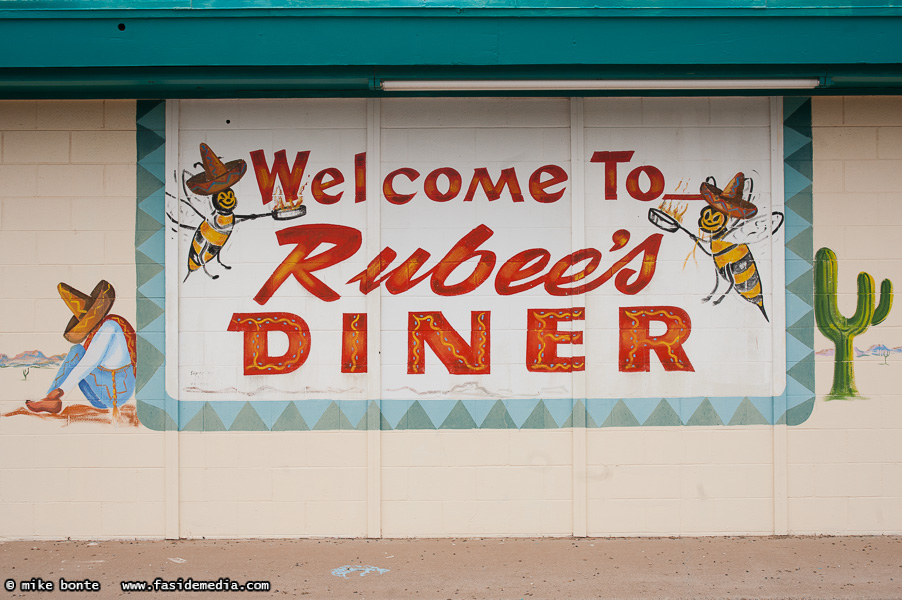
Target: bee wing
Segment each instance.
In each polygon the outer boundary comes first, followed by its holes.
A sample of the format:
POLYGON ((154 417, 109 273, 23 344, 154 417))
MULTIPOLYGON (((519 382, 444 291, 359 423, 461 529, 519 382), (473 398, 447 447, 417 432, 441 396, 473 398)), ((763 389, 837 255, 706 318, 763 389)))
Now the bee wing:
MULTIPOLYGON (((188 190, 186 183, 187 179, 193 175, 186 170, 182 170, 182 187, 184 194, 184 198, 179 199, 181 203, 189 207, 196 215, 205 220, 206 216, 202 210, 198 209, 194 202, 200 199, 188 190)), ((209 211, 209 208, 204 201, 204 209, 209 211)))
POLYGON ((742 223, 732 229, 724 236, 724 240, 736 243, 753 244, 768 239, 778 231, 782 226, 784 221, 784 217, 783 213, 775 211, 769 215, 765 215, 742 223))

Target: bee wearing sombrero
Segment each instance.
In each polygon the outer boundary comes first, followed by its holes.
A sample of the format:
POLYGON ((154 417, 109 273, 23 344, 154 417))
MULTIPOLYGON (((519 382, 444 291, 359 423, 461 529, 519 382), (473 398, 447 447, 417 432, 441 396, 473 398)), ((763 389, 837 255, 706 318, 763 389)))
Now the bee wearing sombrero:
POLYGON ((225 269, 232 269, 229 265, 223 263, 220 255, 236 224, 243 221, 266 217, 272 217, 279 220, 286 220, 303 216, 306 212, 306 206, 299 205, 290 210, 275 210, 265 213, 246 215, 238 215, 234 212, 237 206, 237 199, 233 187, 247 172, 247 165, 243 158, 223 163, 207 144, 201 142, 200 149, 204 171, 184 180, 185 187, 195 194, 210 197, 212 204, 212 214, 206 215, 201 212, 190 202, 183 200, 203 221, 196 227, 178 223, 176 218, 167 213, 170 220, 184 229, 194 230, 187 261, 188 271, 185 280, 196 270, 201 269, 214 280, 220 277, 209 272, 206 265, 214 259, 225 269))
POLYGON ((701 235, 697 236, 683 228, 676 219, 657 209, 650 209, 648 217, 651 222, 660 228, 670 232, 681 230, 688 234, 702 251, 712 257, 715 267, 715 287, 702 301, 710 301, 717 292, 721 279, 727 281, 728 287, 712 304, 720 304, 731 290, 735 290, 742 298, 758 307, 765 319, 770 321, 764 306, 761 279, 749 245, 764 240, 778 231, 784 220, 783 214, 775 211, 768 215, 755 218, 758 209, 751 201, 743 198, 746 183, 750 184, 747 197, 751 198, 754 183, 740 172, 736 174, 723 190, 716 187, 716 181, 711 177, 701 184, 700 191, 708 205, 701 209, 698 223, 701 235))

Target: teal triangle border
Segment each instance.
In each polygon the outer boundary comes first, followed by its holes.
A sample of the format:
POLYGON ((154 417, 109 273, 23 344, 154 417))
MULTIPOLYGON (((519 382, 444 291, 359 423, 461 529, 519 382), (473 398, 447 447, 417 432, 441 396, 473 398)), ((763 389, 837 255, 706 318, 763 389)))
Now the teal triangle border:
POLYGON ((165 175, 163 157, 165 149, 165 100, 137 100, 135 105, 136 135, 136 201, 135 210, 136 224, 142 214, 147 216, 140 220, 149 230, 136 232, 135 246, 136 278, 136 292, 139 298, 148 298, 152 302, 137 302, 138 346, 152 352, 153 347, 163 354, 162 360, 142 361, 139 353, 137 368, 137 380, 144 383, 135 392, 138 420, 147 427, 159 430, 180 429, 201 412, 204 402, 180 402, 168 395, 165 386, 165 312, 160 313, 161 305, 146 292, 164 290, 163 278, 164 268, 163 235, 164 209, 162 189, 165 175), (143 268, 150 263, 160 268, 143 268), (165 418, 159 417, 162 409, 165 418))

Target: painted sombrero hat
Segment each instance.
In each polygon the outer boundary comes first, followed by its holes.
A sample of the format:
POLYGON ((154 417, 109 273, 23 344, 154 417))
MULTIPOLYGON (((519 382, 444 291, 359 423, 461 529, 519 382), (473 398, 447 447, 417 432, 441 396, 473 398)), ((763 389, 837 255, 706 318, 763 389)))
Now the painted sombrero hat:
POLYGON ((61 297, 74 315, 69 322, 64 333, 64 338, 74 344, 84 341, 90 333, 109 313, 115 300, 115 292, 111 284, 105 280, 101 280, 95 287, 89 296, 64 283, 58 283, 58 290, 61 297))
POLYGON ((700 187, 700 192, 709 205, 731 217, 742 219, 752 218, 757 212, 757 207, 752 203, 742 199, 746 179, 743 173, 738 172, 722 191, 716 185, 703 182, 700 187))
POLYGON ((212 195, 231 187, 243 177, 247 169, 246 163, 242 158, 224 163, 220 160, 207 144, 201 142, 200 151, 204 168, 204 172, 196 175, 187 180, 186 185, 195 193, 201 195, 212 195))

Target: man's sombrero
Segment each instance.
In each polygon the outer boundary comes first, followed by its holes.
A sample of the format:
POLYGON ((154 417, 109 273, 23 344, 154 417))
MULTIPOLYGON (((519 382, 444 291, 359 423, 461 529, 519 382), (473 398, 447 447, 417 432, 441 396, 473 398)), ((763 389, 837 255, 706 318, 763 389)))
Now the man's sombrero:
POLYGON ((709 205, 731 217, 741 219, 752 218, 757 212, 757 207, 752 203, 742 199, 745 182, 744 174, 740 172, 736 174, 723 190, 719 189, 716 185, 703 182, 700 187, 700 192, 709 205))
POLYGON ((207 144, 201 142, 200 151, 204 168, 204 172, 196 175, 187 180, 186 185, 195 193, 201 195, 212 195, 231 187, 243 177, 247 169, 246 163, 242 158, 224 163, 220 160, 207 144))
POLYGON ((74 315, 65 329, 64 338, 74 344, 82 343, 90 333, 109 313, 115 300, 115 292, 111 284, 105 280, 101 280, 95 287, 89 296, 64 283, 58 283, 58 290, 61 297, 74 315))

